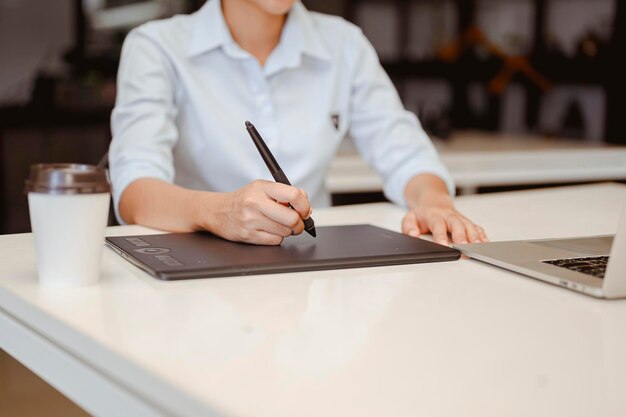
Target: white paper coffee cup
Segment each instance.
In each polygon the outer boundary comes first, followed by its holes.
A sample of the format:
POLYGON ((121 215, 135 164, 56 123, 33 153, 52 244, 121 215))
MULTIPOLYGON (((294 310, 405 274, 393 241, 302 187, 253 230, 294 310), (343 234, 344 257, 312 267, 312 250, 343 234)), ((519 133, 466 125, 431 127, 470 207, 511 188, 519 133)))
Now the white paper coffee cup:
POLYGON ((89 165, 67 164, 39 164, 31 167, 31 173, 26 183, 32 232, 34 236, 39 280, 40 285, 47 287, 71 287, 93 284, 99 280, 101 268, 101 261, 110 202, 110 187, 106 171, 89 165))

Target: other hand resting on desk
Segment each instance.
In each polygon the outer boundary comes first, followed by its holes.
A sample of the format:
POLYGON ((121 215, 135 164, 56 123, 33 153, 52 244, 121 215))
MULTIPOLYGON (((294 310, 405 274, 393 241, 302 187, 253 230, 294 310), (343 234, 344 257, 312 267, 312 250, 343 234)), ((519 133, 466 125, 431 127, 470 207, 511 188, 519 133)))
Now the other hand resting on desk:
POLYGON ((455 209, 452 198, 449 194, 445 184, 439 177, 428 174, 420 174, 411 179, 405 189, 405 198, 410 209, 402 221, 402 232, 411 236, 417 237, 426 233, 432 233, 434 241, 443 245, 448 245, 450 236, 454 243, 464 244, 470 242, 487 242, 488 238, 483 228, 477 225, 455 209))

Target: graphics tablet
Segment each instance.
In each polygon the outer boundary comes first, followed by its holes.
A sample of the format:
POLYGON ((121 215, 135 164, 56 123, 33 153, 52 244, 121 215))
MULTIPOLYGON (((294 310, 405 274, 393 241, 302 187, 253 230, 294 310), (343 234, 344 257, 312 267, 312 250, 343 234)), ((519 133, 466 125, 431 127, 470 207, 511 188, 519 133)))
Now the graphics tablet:
POLYGON ((316 238, 303 234, 286 238, 280 246, 261 246, 228 241, 206 232, 198 233, 180 233, 134 236, 107 237, 106 242, 113 250, 132 263, 157 278, 164 280, 172 280, 234 276, 303 271, 336 269, 457 260, 461 256, 458 250, 370 225, 318 226, 316 238))

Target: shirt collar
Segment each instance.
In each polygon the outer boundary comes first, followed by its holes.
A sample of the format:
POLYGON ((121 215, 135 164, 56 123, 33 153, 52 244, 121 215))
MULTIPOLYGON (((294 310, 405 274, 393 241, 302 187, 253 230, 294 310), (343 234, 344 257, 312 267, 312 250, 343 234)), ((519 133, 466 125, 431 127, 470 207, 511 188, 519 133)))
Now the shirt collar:
POLYGON ((330 61, 331 57, 321 39, 322 39, 313 21, 311 14, 299 0, 293 6, 290 12, 281 36, 281 41, 293 41, 293 45, 294 49, 302 53, 321 60, 330 61))
POLYGON ((201 55, 214 49, 228 45, 234 45, 235 43, 225 22, 221 7, 221 0, 208 0, 199 10, 192 15, 192 36, 191 41, 188 47, 188 54, 191 56, 201 55))
MULTIPOLYGON (((245 52, 238 47, 232 36, 224 19, 221 7, 221 0, 209 0, 192 16, 193 20, 192 38, 188 48, 188 54, 193 57, 223 46, 230 52, 241 57, 247 56, 245 52)), ((332 58, 323 44, 310 15, 304 6, 298 0, 293 6, 289 14, 281 35, 281 40, 275 49, 286 49, 285 54, 293 58, 301 54, 305 54, 328 62, 332 58)))

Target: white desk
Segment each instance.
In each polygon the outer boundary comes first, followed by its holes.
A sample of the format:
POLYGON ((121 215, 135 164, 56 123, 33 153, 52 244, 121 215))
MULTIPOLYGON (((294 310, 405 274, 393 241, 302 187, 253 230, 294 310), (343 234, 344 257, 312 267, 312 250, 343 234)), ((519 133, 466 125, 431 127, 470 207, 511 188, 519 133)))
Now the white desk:
MULTIPOLYGON (((441 157, 462 194, 473 194, 478 187, 489 187, 540 184, 552 184, 614 180, 626 180, 626 146, 617 146, 568 140, 551 140, 534 137, 516 136, 507 136, 473 132, 461 132, 456 134, 448 141, 435 141, 441 157)), ((348 141, 342 147, 340 152, 331 165, 326 181, 327 189, 333 193, 347 193, 381 191, 383 184, 378 174, 366 164, 348 141)))
MULTIPOLYGON (((446 263, 160 283, 106 250, 103 278, 100 284, 80 289, 44 291, 37 287, 31 234, 0 236, 0 346, 87 410, 101 416, 361 416, 552 416, 626 416, 626 301, 601 301, 470 260, 446 263)), ((459 198, 458 205, 466 214, 485 226, 493 240, 614 233, 626 188, 618 185, 599 185, 459 198)), ((398 230, 403 212, 387 203, 319 210, 314 214, 318 225, 368 222, 398 230)), ((110 228, 111 235, 146 231, 138 227, 110 228)))

